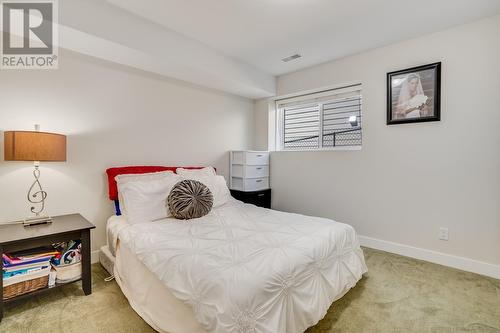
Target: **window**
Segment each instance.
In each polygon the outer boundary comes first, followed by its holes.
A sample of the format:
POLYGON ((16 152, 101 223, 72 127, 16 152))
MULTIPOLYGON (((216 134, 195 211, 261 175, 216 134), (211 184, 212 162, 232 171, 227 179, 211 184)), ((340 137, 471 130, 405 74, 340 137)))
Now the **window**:
POLYGON ((360 147, 362 143, 362 105, 361 84, 345 87, 283 99, 276 100, 278 120, 278 141, 281 150, 305 150, 332 149, 338 147, 360 147))

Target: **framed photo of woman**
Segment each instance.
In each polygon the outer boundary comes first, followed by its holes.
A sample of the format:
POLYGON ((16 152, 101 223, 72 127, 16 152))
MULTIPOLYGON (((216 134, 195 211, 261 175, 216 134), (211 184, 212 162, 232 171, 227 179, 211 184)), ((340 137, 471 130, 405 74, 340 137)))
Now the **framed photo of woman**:
POLYGON ((441 62, 387 73, 387 125, 419 122, 436 121, 440 121, 440 96, 441 74, 441 62))

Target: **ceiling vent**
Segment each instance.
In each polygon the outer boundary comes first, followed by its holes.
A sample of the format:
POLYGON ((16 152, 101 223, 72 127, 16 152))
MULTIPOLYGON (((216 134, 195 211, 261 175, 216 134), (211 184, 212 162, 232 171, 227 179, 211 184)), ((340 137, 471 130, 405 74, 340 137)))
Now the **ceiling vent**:
POLYGON ((287 62, 295 60, 302 57, 300 54, 295 54, 293 55, 292 55, 288 57, 282 59, 283 62, 287 62))

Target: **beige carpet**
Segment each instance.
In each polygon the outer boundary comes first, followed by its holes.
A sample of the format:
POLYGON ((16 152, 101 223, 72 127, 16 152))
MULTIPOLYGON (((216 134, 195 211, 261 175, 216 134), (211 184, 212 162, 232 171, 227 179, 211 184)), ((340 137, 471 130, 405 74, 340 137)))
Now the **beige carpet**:
MULTIPOLYGON (((369 272, 346 296, 332 305, 326 317, 307 333, 342 332, 434 332, 438 333, 459 332, 500 332, 500 281, 396 255, 369 249, 364 249, 369 272)), ((63 332, 74 333, 154 332, 130 307, 115 282, 104 283, 106 273, 97 263, 93 268, 93 295, 84 297, 79 284, 70 285, 37 298, 8 308, 4 319, 0 326, 0 332, 11 333, 63 332)))

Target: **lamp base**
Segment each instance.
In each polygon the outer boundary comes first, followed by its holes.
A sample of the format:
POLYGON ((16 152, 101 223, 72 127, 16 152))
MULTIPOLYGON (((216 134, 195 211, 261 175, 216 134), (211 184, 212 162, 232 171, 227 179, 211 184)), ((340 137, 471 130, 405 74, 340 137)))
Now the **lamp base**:
POLYGON ((48 216, 35 216, 37 217, 27 218, 23 220, 23 225, 24 227, 28 227, 37 225, 46 224, 52 223, 52 218, 48 216))

